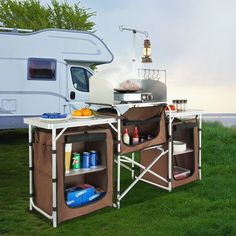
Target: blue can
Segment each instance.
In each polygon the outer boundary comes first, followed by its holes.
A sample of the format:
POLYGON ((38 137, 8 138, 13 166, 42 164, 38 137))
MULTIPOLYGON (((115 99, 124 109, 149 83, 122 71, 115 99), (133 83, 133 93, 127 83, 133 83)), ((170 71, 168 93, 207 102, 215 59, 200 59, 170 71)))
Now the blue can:
POLYGON ((82 161, 82 168, 85 169, 89 169, 90 167, 90 153, 88 152, 83 152, 82 161))
POLYGON ((90 153, 90 167, 92 168, 96 168, 97 166, 97 152, 93 150, 91 150, 90 153))

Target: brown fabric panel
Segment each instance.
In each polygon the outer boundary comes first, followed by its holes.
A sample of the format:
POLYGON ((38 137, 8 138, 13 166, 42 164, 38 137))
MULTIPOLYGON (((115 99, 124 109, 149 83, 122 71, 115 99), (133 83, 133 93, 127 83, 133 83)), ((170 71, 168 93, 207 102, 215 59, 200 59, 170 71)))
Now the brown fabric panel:
POLYGON ((192 152, 189 153, 177 155, 176 154, 173 158, 173 164, 180 167, 191 170, 192 173, 195 169, 195 162, 194 153, 192 152))
MULTIPOLYGON (((57 192, 58 206, 57 204, 58 212, 58 223, 73 218, 83 215, 107 206, 112 206, 113 188, 113 141, 110 129, 100 129, 94 130, 94 128, 83 127, 83 128, 68 129, 59 139, 57 143, 57 171, 58 179, 57 192), (76 184, 80 184, 87 180, 83 175, 64 178, 64 136, 70 134, 83 134, 85 130, 89 133, 107 133, 107 143, 105 152, 107 153, 107 169, 102 173, 92 174, 93 178, 97 177, 94 183, 102 187, 106 188, 106 195, 101 199, 96 202, 77 208, 70 208, 65 204, 64 183, 70 188, 76 184)), ((36 129, 34 141, 39 143, 34 144, 34 163, 35 167, 34 174, 34 182, 35 204, 49 214, 52 214, 52 194, 51 149, 51 133, 46 130, 36 129)), ((83 145, 78 148, 82 150, 86 146, 83 145)), ((104 146, 99 149, 104 151, 104 146)), ((92 146, 96 148, 96 145, 92 146)))
POLYGON ((195 124, 196 126, 196 119, 192 118, 193 119, 184 120, 184 121, 180 119, 176 118, 175 117, 172 123, 172 126, 181 125, 185 123, 186 124, 195 124))
POLYGON ((145 120, 154 116, 160 114, 163 108, 160 106, 156 106, 152 107, 140 107, 134 108, 136 107, 131 108, 126 112, 122 115, 125 117, 130 120, 145 120))
MULTIPOLYGON (((178 161, 181 157, 182 162, 180 166, 191 170, 192 172, 191 176, 190 176, 187 178, 180 180, 175 180, 173 176, 172 186, 173 188, 189 183, 198 179, 199 179, 199 174, 198 167, 199 161, 198 163, 199 153, 199 145, 198 128, 196 127, 192 129, 188 129, 187 128, 188 132, 192 134, 192 140, 187 140, 187 146, 191 143, 193 144, 192 148, 195 150, 191 153, 185 154, 181 156, 180 154, 179 157, 175 157, 178 158, 179 158, 178 161)), ((189 134, 188 137, 190 137, 189 134)))
MULTIPOLYGON (((141 129, 142 125, 138 128, 143 132, 143 134, 149 135, 147 134, 151 134, 155 137, 142 143, 133 146, 124 144, 122 138, 121 141, 121 153, 123 154, 138 151, 146 148, 152 146, 164 143, 166 142, 166 131, 165 116, 164 112, 162 112, 160 120, 160 124, 154 123, 146 125, 145 128, 141 129), (157 133, 158 128, 159 130, 159 133, 157 133)), ((160 110, 155 107, 151 107, 154 113, 152 113, 151 117, 157 114, 156 109, 160 114, 160 110)), ((129 131, 129 133, 132 133, 134 126, 129 126, 131 127, 127 127, 129 131)), ((142 113, 142 118, 145 114, 145 110, 143 111, 139 111, 139 115, 140 117, 142 113)), ((126 127, 126 126, 121 126, 121 130, 122 135, 124 131, 126 127)), ((135 116, 134 115, 134 111, 131 112, 132 116, 129 117, 135 116)), ((148 111, 150 112, 150 108, 148 111)))
POLYGON ((42 129, 40 128, 36 128, 34 134, 34 142, 39 143, 43 145, 49 145, 53 144, 51 142, 51 138, 48 137, 51 135, 51 131, 49 130, 42 129))
POLYGON ((51 175, 51 170, 52 166, 51 159, 51 146, 39 143, 34 143, 33 146, 33 157, 34 155, 33 161, 34 167, 36 170, 40 170, 41 172, 46 174, 47 175, 51 175))
POLYGON ((106 171, 102 171, 95 173, 93 173, 85 175, 85 178, 84 183, 88 183, 92 185, 93 186, 103 188, 101 189, 106 190, 107 188, 108 179, 107 176, 107 171, 105 170, 106 171))
MULTIPOLYGON (((58 162, 58 219, 59 223, 69 219, 77 217, 91 212, 107 206, 112 206, 113 188, 113 181, 112 177, 113 173, 113 142, 111 133, 109 129, 103 129, 101 130, 88 130, 88 133, 107 133, 107 143, 106 147, 107 157, 107 170, 102 173, 97 172, 98 175, 92 174, 94 177, 94 183, 102 187, 106 187, 106 193, 104 197, 98 201, 89 204, 82 207, 72 208, 68 207, 65 202, 64 185, 64 164, 63 159, 64 152, 63 145, 58 145, 58 156, 57 154, 58 162), (96 180, 95 178, 96 175, 96 180)), ((86 174, 85 181, 91 178, 89 174, 86 174)), ((58 143, 63 143, 63 135, 58 141, 58 143)), ((70 134, 74 134, 71 131, 70 134)))
POLYGON ((34 143, 33 146, 33 159, 34 173, 33 171, 34 188, 35 202, 36 206, 37 206, 42 209, 49 214, 53 213, 52 212, 52 176, 51 167, 52 169, 51 160, 51 146, 47 145, 45 145, 46 137, 49 135, 47 134, 42 132, 36 134, 37 136, 37 142, 42 141, 43 144, 39 143, 34 143))
POLYGON ((34 184, 34 194, 35 198, 34 199, 36 206, 40 208, 50 215, 52 214, 52 179, 51 175, 45 174, 45 173, 40 171, 40 170, 35 169, 34 172, 34 178, 33 176, 34 184))
MULTIPOLYGON (((162 144, 166 142, 167 135, 165 118, 164 107, 160 106, 155 106, 151 107, 135 107, 131 108, 121 116, 121 154, 129 153, 141 150, 151 146, 162 144), (139 131, 141 136, 146 135, 151 135, 154 137, 150 140, 146 140, 143 142, 133 146, 124 144, 122 138, 125 129, 127 128, 130 135, 130 140, 132 135, 135 125, 131 125, 123 126, 123 119, 134 120, 138 120, 142 121, 161 114, 160 124, 149 122, 151 123, 145 122, 147 123, 138 126, 139 131), (160 131, 158 130, 160 126, 160 131)), ((107 127, 107 125, 102 125, 101 128, 110 128, 113 135, 113 139, 117 141, 117 135, 111 127, 107 127)), ((98 114, 105 114, 114 117, 118 118, 114 112, 110 112, 102 112, 98 114)), ((118 147, 114 146, 115 152, 117 152, 117 148, 118 147)))
MULTIPOLYGON (((166 154, 160 158, 153 166, 151 169, 153 171, 161 176, 166 179, 167 179, 168 173, 168 154, 166 154)), ((153 162, 156 157, 161 153, 159 150, 155 149, 150 149, 152 150, 142 150, 140 153, 140 163, 146 167, 153 162)), ((167 183, 160 179, 150 173, 146 173, 142 178, 146 180, 154 182, 154 183, 162 185, 167 187, 168 185, 167 183)), ((140 169, 141 172, 143 172, 143 169, 140 169)), ((167 146, 168 145, 164 145, 166 149, 167 146)))
POLYGON ((68 176, 64 179, 65 185, 65 186, 69 187, 67 188, 74 187, 76 185, 85 183, 84 176, 85 175, 76 175, 72 176, 68 176))

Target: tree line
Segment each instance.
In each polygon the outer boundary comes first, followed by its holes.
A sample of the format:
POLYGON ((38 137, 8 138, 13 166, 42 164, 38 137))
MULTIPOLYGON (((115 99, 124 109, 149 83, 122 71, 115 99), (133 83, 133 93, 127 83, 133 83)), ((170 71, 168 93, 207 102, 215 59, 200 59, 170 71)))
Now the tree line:
POLYGON ((17 28, 26 29, 38 30, 48 28, 70 29, 77 30, 90 31, 94 31, 95 23, 90 19, 97 14, 91 11, 91 9, 82 7, 79 2, 71 5, 66 1, 60 2, 56 0, 51 0, 51 2, 43 5, 37 0, 0 0, 0 21, 3 27, 17 28))

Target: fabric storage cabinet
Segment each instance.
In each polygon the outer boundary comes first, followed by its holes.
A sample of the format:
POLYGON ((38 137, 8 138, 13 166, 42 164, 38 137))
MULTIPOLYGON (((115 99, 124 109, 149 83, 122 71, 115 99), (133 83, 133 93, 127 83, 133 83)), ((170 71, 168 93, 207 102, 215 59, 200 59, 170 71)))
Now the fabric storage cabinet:
POLYGON ((132 140, 132 133, 136 125, 139 132, 139 137, 143 136, 145 137, 150 136, 150 140, 144 139, 146 140, 142 142, 134 145, 126 145, 121 138, 121 154, 129 153, 141 150, 148 147, 160 144, 166 142, 166 133, 164 107, 162 106, 155 106, 151 107, 135 107, 131 108, 126 112, 122 115, 121 122, 121 133, 122 135, 127 127, 129 135, 132 140))
MULTIPOLYGON (((133 153, 131 152, 139 151, 147 147, 161 144, 166 142, 166 133, 165 114, 164 110, 165 106, 163 105, 155 105, 157 106, 139 107, 132 107, 119 117, 121 122, 120 133, 121 131, 120 150, 120 154, 133 153), (144 141, 137 144, 133 145, 132 144, 128 145, 123 142, 123 135, 126 128, 127 128, 131 141, 135 125, 138 129, 140 138, 142 136, 146 137, 144 141), (147 141, 147 136, 151 137, 147 141)), ((116 116, 116 111, 112 108, 104 109, 99 109, 99 113, 112 116, 116 116)), ((113 133, 114 139, 117 139, 117 134, 113 133)), ((115 153, 117 151, 115 145, 115 153)))
MULTIPOLYGON (((113 143, 111 133, 109 129, 103 129, 82 127, 84 128, 77 128, 69 129, 61 135, 56 144, 57 168, 57 213, 58 211, 57 219, 58 223, 62 222, 66 220, 80 216, 107 206, 112 206, 113 186, 112 180, 113 156, 113 143), (88 170, 84 172, 73 173, 73 172, 65 173, 65 147, 66 143, 72 143, 72 149, 71 153, 75 152, 82 153, 85 151, 96 150, 100 168, 88 170), (65 190, 67 189, 82 184, 89 184, 105 191, 105 195, 93 202, 73 208, 67 205, 66 201, 65 190)), ((51 137, 51 132, 47 130, 35 128, 33 143, 33 162, 34 172, 33 176, 34 196, 35 204, 48 214, 52 214, 52 179, 51 152, 52 148, 51 137)))
MULTIPOLYGON (((176 152, 173 147, 173 141, 172 144, 172 154, 171 152, 172 160, 172 175, 170 180, 172 188, 180 186, 199 179, 199 140, 197 122, 196 120, 191 120, 183 121, 175 119, 172 124, 173 136, 173 140, 177 140, 186 143, 187 148, 181 152, 176 152)), ((166 154, 150 169, 168 181, 168 154, 166 154)), ((159 155, 159 150, 141 150, 140 161, 144 166, 148 166, 152 162, 155 157, 159 155)), ((157 177, 150 174, 151 173, 146 173, 143 177, 143 179, 154 182, 162 186, 168 187, 168 183, 157 177)), ((168 148, 168 143, 162 146, 166 149, 168 148)))
POLYGON ((195 119, 191 120, 187 120, 183 121, 178 119, 175 119, 172 124, 173 136, 173 141, 177 140, 182 142, 186 144, 186 150, 179 152, 175 151, 173 146, 172 151, 173 160, 172 158, 173 171, 172 169, 173 177, 173 188, 193 181, 199 179, 199 137, 197 121, 195 119), (177 178, 178 174, 178 170, 175 176, 174 170, 175 171, 174 167, 179 167, 181 173, 181 168, 187 175, 182 177, 180 172, 180 179, 177 178))

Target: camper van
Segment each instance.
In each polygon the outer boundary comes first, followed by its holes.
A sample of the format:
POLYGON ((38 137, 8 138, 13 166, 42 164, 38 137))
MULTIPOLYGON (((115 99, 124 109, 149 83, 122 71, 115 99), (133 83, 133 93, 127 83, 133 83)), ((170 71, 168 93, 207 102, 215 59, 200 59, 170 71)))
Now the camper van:
POLYGON ((89 80, 93 73, 89 66, 109 63, 113 60, 113 56, 111 52, 101 39, 89 32, 85 32, 72 30, 47 29, 34 32, 24 33, 15 30, 11 32, 1 32, 0 37, 0 129, 19 128, 24 127, 23 121, 23 117, 34 116, 38 116, 46 112, 51 112, 70 113, 72 110, 81 108, 89 98, 89 80))

